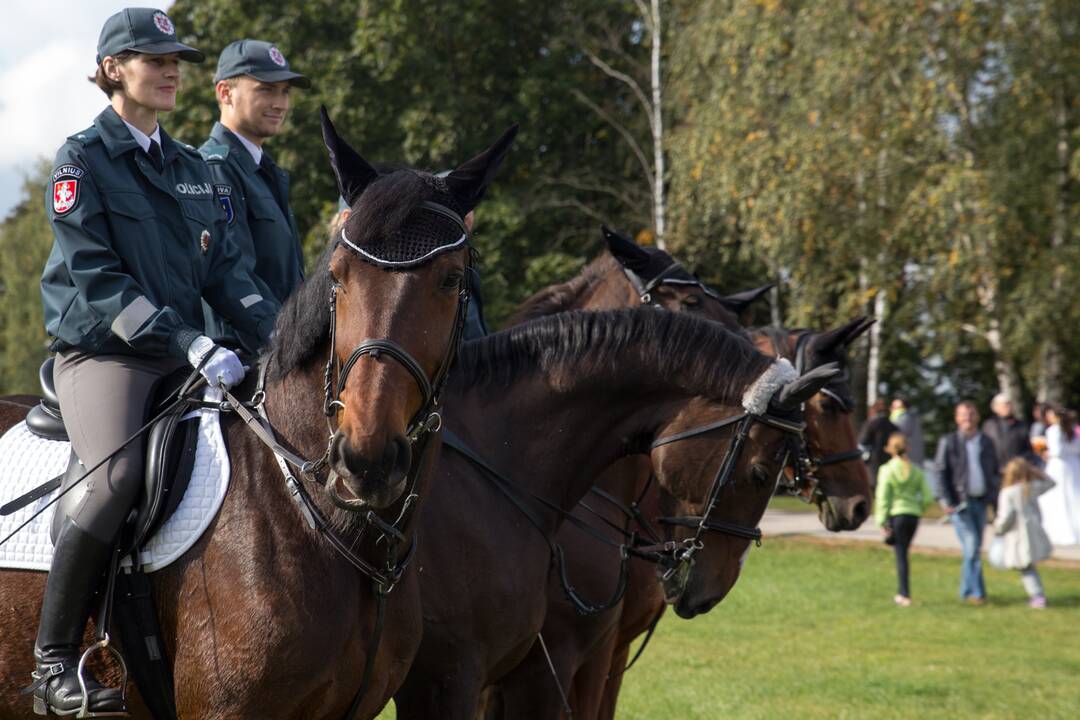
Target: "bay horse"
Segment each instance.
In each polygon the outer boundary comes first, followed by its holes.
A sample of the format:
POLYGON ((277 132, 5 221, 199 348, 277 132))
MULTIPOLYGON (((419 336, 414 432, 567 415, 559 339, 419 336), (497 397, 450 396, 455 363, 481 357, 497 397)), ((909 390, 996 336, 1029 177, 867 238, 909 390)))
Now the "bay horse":
POLYGON ((801 402, 828 381, 834 369, 797 379, 789 363, 759 353, 749 342, 709 321, 660 309, 562 313, 465 344, 447 396, 447 424, 465 440, 453 453, 444 447, 422 525, 423 542, 418 552, 424 621, 422 645, 395 702, 398 718, 474 719, 482 691, 523 659, 543 624, 553 549, 550 543, 563 518, 604 469, 625 455, 648 454, 657 482, 679 501, 677 527, 669 549, 680 555, 677 567, 686 571, 681 603, 692 613, 717 602, 730 590, 792 446, 801 402))
MULTIPOLYGON (((284 304, 265 362, 264 410, 283 453, 319 459, 329 474, 298 472, 288 484, 271 451, 231 413, 221 419, 231 458, 231 485, 218 514, 197 544, 175 563, 150 576, 175 682, 175 703, 179 718, 372 718, 386 704, 402 680, 420 642, 420 595, 414 564, 404 568, 414 541, 416 515, 405 510, 425 500, 439 440, 428 417, 440 411, 440 387, 457 349, 467 298, 466 278, 472 252, 462 218, 479 202, 510 147, 516 125, 490 147, 443 178, 406 168, 380 173, 339 137, 323 109, 323 131, 339 190, 353 211, 339 238, 332 239, 312 274, 284 304), (385 570, 382 579, 395 590, 386 606, 381 644, 374 644, 379 594, 390 590, 352 564, 363 560, 385 570), (312 530, 297 505, 302 494, 324 523, 312 530), (402 538, 391 558, 386 548, 395 532, 402 538), (426 248, 428 256, 417 258, 417 247, 426 248)), ((0 572, 0 719, 30 716, 30 699, 17 693, 29 675, 45 573, 5 570, 0 572)), ((22 417, 0 405, 4 430, 22 417)), ((150 718, 147 708, 135 705, 134 717, 150 718)))
MULTIPOLYGON (((574 718, 613 717, 618 691, 632 641, 655 625, 672 595, 666 596, 652 565, 634 561, 622 600, 594 613, 582 614, 557 585, 551 589, 544 629, 545 646, 535 645, 528 657, 493 690, 488 717, 557 718, 571 707, 574 718)), ((724 298, 694 279, 666 252, 640 247, 619 233, 602 228, 609 251, 571 281, 542 290, 527 301, 511 319, 509 324, 569 309, 650 304, 698 314, 735 330, 740 328, 724 298)), ((852 529, 863 521, 869 509, 869 478, 858 453, 843 452, 856 447, 850 386, 846 374, 832 381, 806 404, 807 481, 792 489, 818 505, 821 521, 829 530, 852 529)), ((662 497, 651 480, 647 458, 626 458, 597 480, 598 492, 574 511, 576 518, 594 525, 631 529, 626 507, 633 507, 644 517, 661 516, 662 497)), ((759 351, 789 359, 800 369, 811 369, 833 361, 847 369, 844 348, 870 326, 863 317, 823 334, 762 327, 749 332, 759 351)), ((608 598, 619 582, 620 560, 610 549, 583 534, 574 524, 560 529, 559 542, 572 550, 567 553, 568 575, 582 586, 578 590, 589 598, 608 598)), ((750 301, 760 290, 738 296, 741 301, 750 301)))

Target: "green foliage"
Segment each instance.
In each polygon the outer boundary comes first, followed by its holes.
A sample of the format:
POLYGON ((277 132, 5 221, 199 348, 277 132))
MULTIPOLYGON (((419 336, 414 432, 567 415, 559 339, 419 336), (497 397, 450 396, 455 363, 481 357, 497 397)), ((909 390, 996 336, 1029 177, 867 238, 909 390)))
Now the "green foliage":
POLYGON ((52 235, 46 218, 45 203, 45 190, 51 168, 44 164, 28 177, 23 187, 24 199, 0 225, 0 394, 38 393, 37 369, 47 355, 42 306, 39 287, 40 277, 52 244, 52 235))
POLYGON ((431 0, 392 0, 388 2, 309 0, 270 4, 229 0, 177 1, 169 11, 176 23, 212 60, 188 73, 180 108, 165 121, 175 133, 195 143, 205 137, 216 114, 212 91, 213 59, 225 44, 240 37, 264 38, 279 44, 293 67, 313 78, 313 89, 295 92, 287 131, 266 146, 293 177, 293 204, 309 260, 323 247, 327 223, 335 208, 336 192, 319 131, 317 108, 325 103, 339 131, 370 161, 442 170, 462 162, 484 148, 514 121, 522 126, 516 145, 477 215, 477 244, 480 248, 487 306, 495 324, 542 283, 557 279, 554 269, 570 272, 595 253, 600 219, 622 227, 635 210, 610 192, 637 182, 627 151, 604 122, 582 105, 578 93, 613 106, 612 114, 633 125, 634 112, 619 109, 619 87, 581 57, 581 28, 598 23, 621 40, 627 55, 646 52, 631 40, 634 5, 593 0, 539 4, 525 1, 444 3, 431 0))

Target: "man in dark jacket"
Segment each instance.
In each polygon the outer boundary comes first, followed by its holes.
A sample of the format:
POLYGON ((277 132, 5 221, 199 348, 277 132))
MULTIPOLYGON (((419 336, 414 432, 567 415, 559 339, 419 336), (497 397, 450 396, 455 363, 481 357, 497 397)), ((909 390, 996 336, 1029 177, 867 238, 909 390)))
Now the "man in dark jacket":
POLYGON ((957 431, 940 438, 935 459, 938 479, 938 500, 945 512, 949 514, 962 547, 963 559, 960 593, 962 599, 970 604, 980 605, 985 602, 986 592, 982 573, 980 555, 982 537, 987 515, 987 508, 996 502, 1000 472, 995 448, 990 438, 978 430, 979 414, 973 402, 965 401, 957 405, 955 412, 957 431))
POLYGON ((983 422, 982 430, 993 442, 999 467, 1003 468, 1013 457, 1023 457, 1031 462, 1035 459, 1029 439, 1028 426, 1014 416, 1013 405, 1008 395, 1004 393, 998 393, 991 402, 992 417, 983 422))

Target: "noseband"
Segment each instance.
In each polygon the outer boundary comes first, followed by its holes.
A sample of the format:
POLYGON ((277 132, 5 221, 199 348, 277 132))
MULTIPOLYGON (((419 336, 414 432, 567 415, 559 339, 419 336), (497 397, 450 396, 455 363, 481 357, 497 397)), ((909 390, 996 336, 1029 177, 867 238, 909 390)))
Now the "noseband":
MULTIPOLYGON (((737 415, 658 439, 651 444, 650 450, 672 443, 706 434, 719 429, 735 425, 734 437, 715 476, 704 502, 702 515, 693 516, 659 517, 656 521, 662 525, 691 527, 696 529, 694 536, 679 543, 670 540, 661 547, 663 557, 659 563, 666 568, 663 579, 668 579, 682 568, 689 567, 695 553, 704 548, 703 536, 708 532, 716 532, 754 541, 759 546, 762 536, 760 528, 746 526, 712 518, 721 490, 730 482, 744 445, 754 424, 759 423, 796 437, 801 441, 805 428, 805 423, 788 420, 772 415, 743 412, 737 415)), ((785 454, 777 480, 789 462, 792 451, 789 445, 785 450, 785 454)))

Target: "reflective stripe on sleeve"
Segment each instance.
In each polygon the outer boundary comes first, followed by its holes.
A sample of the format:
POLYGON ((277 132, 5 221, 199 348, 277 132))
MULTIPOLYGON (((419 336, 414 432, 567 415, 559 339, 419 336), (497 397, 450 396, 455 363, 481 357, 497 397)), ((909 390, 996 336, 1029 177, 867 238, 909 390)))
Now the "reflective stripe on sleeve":
POLYGON ((242 307, 246 309, 258 302, 262 301, 263 297, 258 294, 252 294, 245 297, 240 300, 242 307))
POLYGON ((144 296, 138 296, 123 309, 116 317, 111 325, 112 332, 127 342, 151 316, 159 310, 144 296))

